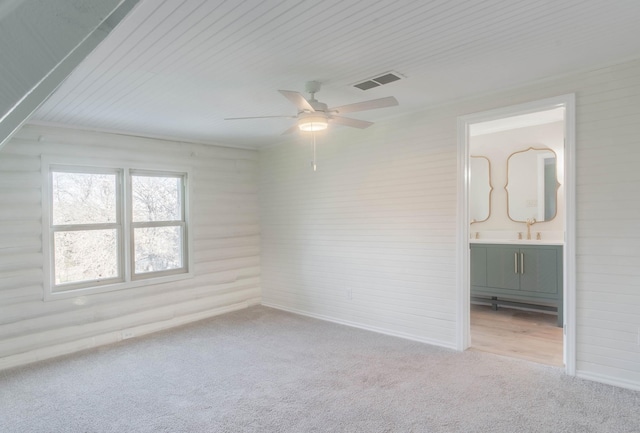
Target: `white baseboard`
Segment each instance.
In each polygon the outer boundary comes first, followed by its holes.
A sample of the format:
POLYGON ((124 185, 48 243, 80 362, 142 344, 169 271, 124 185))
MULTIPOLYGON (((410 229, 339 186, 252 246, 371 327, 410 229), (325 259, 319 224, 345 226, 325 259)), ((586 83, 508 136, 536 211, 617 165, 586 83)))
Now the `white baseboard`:
POLYGON ((261 298, 254 298, 242 302, 218 308, 176 317, 169 319, 119 330, 60 344, 37 349, 26 352, 5 357, 0 359, 0 371, 52 358, 118 342, 124 339, 123 334, 128 333, 136 338, 145 335, 217 316, 223 314, 247 308, 256 305, 260 305, 261 298))
POLYGON ((422 337, 411 334, 394 331, 383 328, 376 327, 365 325, 355 322, 338 319, 328 316, 308 312, 267 302, 262 302, 262 305, 268 307, 300 315, 314 318, 343 325, 370 331, 386 335, 402 338, 408 340, 415 341, 454 350, 458 351, 456 347, 455 342, 451 343, 422 337))
POLYGON ((608 376, 579 370, 576 372, 576 376, 579 378, 605 384, 636 391, 640 391, 640 383, 621 379, 608 376))

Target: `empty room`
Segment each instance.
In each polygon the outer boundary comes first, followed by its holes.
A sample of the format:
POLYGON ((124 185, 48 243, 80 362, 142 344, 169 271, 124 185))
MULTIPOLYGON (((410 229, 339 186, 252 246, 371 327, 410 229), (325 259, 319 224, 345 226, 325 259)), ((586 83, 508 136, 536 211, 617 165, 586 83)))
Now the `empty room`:
POLYGON ((620 0, 505 1, 205 0, 0 0, 0 432, 637 432, 640 421, 640 106, 640 2, 620 0))

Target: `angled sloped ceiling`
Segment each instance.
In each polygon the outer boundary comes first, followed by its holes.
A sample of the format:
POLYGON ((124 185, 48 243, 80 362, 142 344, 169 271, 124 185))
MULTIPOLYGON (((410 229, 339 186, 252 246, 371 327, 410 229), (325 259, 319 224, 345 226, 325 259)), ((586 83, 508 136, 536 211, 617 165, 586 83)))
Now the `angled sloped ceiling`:
POLYGON ((9 0, 0 3, 0 51, 2 58, 0 65, 0 148, 33 112, 57 87, 71 72, 110 32, 138 2, 137 0, 9 0))

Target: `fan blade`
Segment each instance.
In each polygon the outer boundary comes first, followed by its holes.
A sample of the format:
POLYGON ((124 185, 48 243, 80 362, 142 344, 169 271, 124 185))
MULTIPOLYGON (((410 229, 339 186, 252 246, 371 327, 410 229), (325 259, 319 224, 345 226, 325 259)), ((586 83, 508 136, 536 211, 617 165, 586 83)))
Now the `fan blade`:
POLYGON ((286 90, 278 90, 281 94, 291 101, 298 109, 300 111, 316 112, 315 110, 304 97, 303 95, 298 92, 286 90))
POLYGON ((291 134, 299 130, 299 128, 297 124, 294 125, 283 132, 281 135, 286 135, 291 134))
POLYGON ((370 122, 357 119, 343 117, 337 116, 331 116, 330 119, 333 123, 341 124, 341 125, 363 129, 364 129, 374 124, 370 122))
POLYGON ((362 111, 381 108, 389 107, 398 105, 398 102, 395 97, 387 97, 383 98, 360 102, 341 106, 330 109, 330 111, 335 111, 341 114, 345 113, 362 111))
POLYGON ((274 118, 295 118, 298 116, 284 115, 276 115, 272 116, 265 116, 245 117, 240 117, 226 118, 223 120, 238 120, 253 119, 274 118))

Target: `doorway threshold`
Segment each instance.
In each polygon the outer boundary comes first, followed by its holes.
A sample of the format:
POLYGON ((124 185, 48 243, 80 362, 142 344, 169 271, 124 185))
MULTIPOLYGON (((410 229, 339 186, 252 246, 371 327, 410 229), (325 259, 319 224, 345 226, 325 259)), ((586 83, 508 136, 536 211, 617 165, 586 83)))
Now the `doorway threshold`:
POLYGON ((563 331, 556 323, 557 319, 556 315, 552 314, 501 307, 497 311, 486 305, 471 305, 471 349, 530 361, 542 364, 563 367, 563 331))

